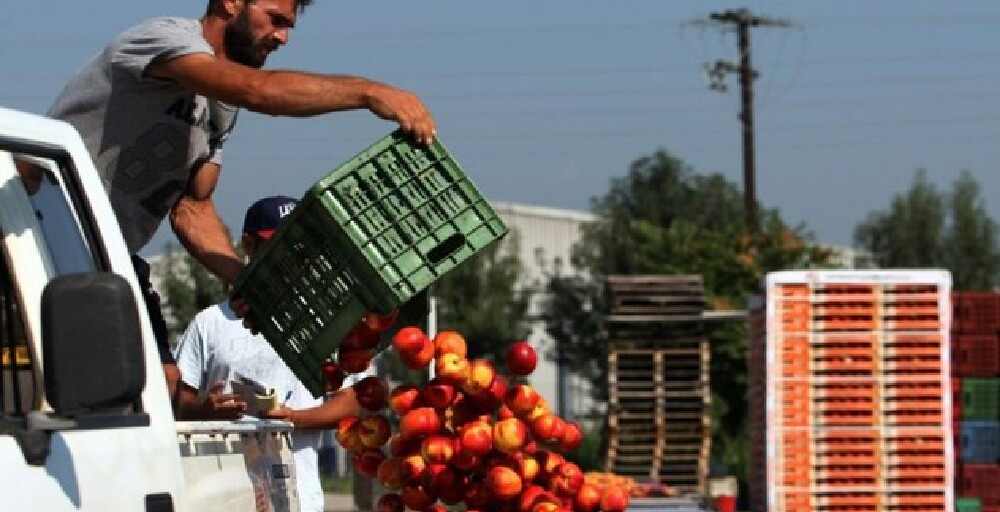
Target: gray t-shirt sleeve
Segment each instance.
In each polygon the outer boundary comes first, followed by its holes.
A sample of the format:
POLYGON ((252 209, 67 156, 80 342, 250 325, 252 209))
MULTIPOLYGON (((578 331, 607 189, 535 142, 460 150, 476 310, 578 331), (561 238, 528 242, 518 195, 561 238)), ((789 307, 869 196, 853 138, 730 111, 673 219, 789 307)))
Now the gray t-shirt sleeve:
POLYGON ((210 151, 208 161, 221 166, 223 153, 223 145, 231 135, 237 118, 238 110, 217 100, 210 100, 209 105, 213 119, 222 119, 227 121, 228 126, 220 126, 214 137, 209 141, 210 151))
POLYGON ((210 155, 209 162, 214 163, 221 166, 222 162, 223 149, 222 146, 225 140, 219 141, 215 147, 211 151, 210 155))
POLYGON ((125 71, 138 81, 143 79, 149 65, 156 61, 167 60, 189 54, 202 53, 215 54, 200 32, 200 24, 195 21, 176 18, 155 18, 140 24, 121 34, 113 46, 111 60, 112 66, 125 71))

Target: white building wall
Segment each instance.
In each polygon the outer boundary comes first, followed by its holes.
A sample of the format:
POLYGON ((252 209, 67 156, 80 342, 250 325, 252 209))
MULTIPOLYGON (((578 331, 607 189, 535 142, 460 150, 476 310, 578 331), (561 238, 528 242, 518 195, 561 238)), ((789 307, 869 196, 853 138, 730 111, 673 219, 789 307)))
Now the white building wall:
MULTIPOLYGON (((562 265, 562 272, 571 272, 570 261, 572 247, 580 238, 582 225, 595 220, 594 216, 586 212, 525 205, 505 202, 495 202, 494 208, 516 235, 519 242, 519 257, 524 267, 523 286, 531 288, 544 288, 547 280, 547 274, 554 270, 554 265, 562 265)), ((508 244, 513 241, 513 237, 508 237, 502 244, 508 244)))

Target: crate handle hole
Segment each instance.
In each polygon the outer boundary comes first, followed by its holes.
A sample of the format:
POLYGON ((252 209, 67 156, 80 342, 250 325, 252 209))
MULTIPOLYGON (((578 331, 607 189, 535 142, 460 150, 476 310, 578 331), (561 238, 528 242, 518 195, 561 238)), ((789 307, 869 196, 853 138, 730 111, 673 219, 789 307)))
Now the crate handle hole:
POLYGON ((465 245, 465 237, 460 234, 454 234, 446 239, 428 253, 428 257, 432 264, 436 265, 450 256, 463 246, 465 245))

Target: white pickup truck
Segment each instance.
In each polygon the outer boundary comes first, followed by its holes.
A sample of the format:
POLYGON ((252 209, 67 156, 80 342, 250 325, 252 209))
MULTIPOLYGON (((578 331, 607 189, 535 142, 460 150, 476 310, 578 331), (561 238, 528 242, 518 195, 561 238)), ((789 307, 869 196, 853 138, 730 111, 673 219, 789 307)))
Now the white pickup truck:
POLYGON ((175 422, 151 328, 127 249, 98 175, 78 134, 66 123, 0 108, 0 393, 0 510, 73 510, 114 511, 298 510, 287 423, 258 421, 226 422, 175 422))

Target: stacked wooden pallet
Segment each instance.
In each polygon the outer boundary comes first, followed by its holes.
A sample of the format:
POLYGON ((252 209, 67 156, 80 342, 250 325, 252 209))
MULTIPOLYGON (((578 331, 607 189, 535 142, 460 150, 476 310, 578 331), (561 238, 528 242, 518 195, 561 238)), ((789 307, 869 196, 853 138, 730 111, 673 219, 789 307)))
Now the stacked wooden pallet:
POLYGON ((611 345, 609 349, 609 440, 606 464, 607 471, 662 483, 690 492, 704 492, 707 480, 710 439, 709 404, 709 347, 701 326, 701 316, 705 302, 700 276, 613 276, 608 279, 609 294, 612 304, 609 326, 611 345))
POLYGON ((700 322, 705 306, 704 288, 701 276, 680 276, 639 275, 635 276, 609 276, 607 280, 609 295, 611 302, 611 322, 635 322, 648 323, 677 322, 700 322))

